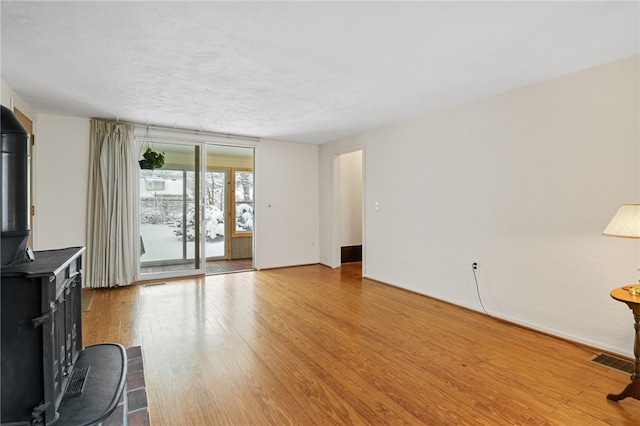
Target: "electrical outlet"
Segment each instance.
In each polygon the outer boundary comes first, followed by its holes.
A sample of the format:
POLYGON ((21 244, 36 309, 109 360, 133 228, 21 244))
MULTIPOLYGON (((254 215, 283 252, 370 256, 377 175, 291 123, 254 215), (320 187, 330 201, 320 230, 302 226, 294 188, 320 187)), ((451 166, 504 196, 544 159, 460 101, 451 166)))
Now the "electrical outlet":
POLYGON ((473 270, 477 270, 478 268, 478 263, 476 262, 475 261, 472 265, 473 270))

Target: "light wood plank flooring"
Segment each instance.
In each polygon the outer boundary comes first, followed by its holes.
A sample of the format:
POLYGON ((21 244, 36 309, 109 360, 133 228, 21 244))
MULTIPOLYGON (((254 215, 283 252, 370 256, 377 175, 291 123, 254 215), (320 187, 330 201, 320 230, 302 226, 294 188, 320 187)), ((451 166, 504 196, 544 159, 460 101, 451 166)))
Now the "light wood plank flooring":
POLYGON ((590 350, 568 342, 505 323, 465 309, 362 278, 357 263, 334 270, 318 265, 248 272, 168 282, 163 285, 131 287, 96 291, 90 311, 83 313, 83 336, 85 345, 108 342, 142 346, 152 425, 322 425, 333 424, 402 425, 640 425, 640 401, 629 399, 616 403, 606 400, 607 393, 621 391, 629 381, 629 376, 589 362, 590 350))

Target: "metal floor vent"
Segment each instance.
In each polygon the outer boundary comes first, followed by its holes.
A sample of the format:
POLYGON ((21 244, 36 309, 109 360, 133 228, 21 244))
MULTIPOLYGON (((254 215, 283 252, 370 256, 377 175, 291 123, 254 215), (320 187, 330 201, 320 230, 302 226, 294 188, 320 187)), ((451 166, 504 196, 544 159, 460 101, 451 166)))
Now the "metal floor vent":
POLYGON ((589 360, 598 364, 603 365, 612 369, 617 370, 626 374, 634 374, 634 363, 627 360, 616 357, 611 355, 605 354, 597 354, 589 360))
POLYGON ((81 368, 74 368, 71 377, 70 376, 63 398, 80 395, 82 393, 88 372, 90 367, 83 367, 81 368))

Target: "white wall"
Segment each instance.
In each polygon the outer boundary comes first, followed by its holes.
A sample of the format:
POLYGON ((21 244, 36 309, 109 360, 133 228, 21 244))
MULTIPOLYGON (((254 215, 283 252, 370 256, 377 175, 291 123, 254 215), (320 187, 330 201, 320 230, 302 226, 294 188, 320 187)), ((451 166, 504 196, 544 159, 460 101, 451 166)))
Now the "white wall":
POLYGON ((340 247, 359 245, 362 245, 362 151, 358 150, 353 152, 343 154, 339 156, 340 166, 340 247))
POLYGON ((254 233, 255 255, 254 263, 257 269, 315 263, 318 263, 319 230, 318 224, 319 214, 318 146, 267 140, 261 140, 256 147, 255 171, 256 175, 256 208, 255 213, 256 229, 254 233))
MULTIPOLYGON (((609 298, 610 289, 636 280, 639 257, 638 242, 601 236, 602 231, 621 203, 640 202, 639 155, 638 57, 633 57, 486 99, 323 145, 320 152, 321 166, 321 237, 331 235, 332 159, 333 153, 355 146, 365 145, 365 232, 365 276, 479 310, 471 264, 479 262, 478 280, 484 306, 491 314, 547 332, 627 355, 631 353, 633 336, 632 317, 627 307, 609 298), (379 211, 372 210, 375 202, 379 202, 379 211)), ((324 262, 332 256, 326 237, 321 240, 320 259, 324 262)))
POLYGON ((89 119, 43 114, 38 114, 34 169, 36 186, 35 203, 36 212, 35 219, 34 246, 36 250, 44 250, 86 245, 86 217, 89 147, 89 119))

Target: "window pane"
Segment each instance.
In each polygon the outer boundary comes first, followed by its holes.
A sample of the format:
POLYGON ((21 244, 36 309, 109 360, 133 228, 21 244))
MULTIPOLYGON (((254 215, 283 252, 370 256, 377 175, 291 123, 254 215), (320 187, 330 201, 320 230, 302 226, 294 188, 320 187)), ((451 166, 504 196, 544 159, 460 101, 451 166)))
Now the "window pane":
POLYGON ((253 229, 253 172, 249 171, 235 171, 235 208, 236 224, 235 228, 236 232, 251 232, 253 229))
POLYGON ((240 203, 236 202, 236 232, 245 232, 253 230, 253 203, 245 203, 247 202, 240 203))
POLYGON ((236 201, 244 201, 253 202, 253 172, 241 171, 235 171, 235 183, 236 187, 235 196, 236 201))

